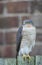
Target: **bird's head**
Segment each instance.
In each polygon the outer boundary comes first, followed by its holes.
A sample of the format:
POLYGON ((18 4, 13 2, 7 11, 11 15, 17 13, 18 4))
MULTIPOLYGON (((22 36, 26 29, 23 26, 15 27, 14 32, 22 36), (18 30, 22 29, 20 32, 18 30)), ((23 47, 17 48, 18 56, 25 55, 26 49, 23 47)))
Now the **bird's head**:
POLYGON ((23 25, 28 24, 34 25, 33 24, 32 20, 24 20, 23 23, 23 25))

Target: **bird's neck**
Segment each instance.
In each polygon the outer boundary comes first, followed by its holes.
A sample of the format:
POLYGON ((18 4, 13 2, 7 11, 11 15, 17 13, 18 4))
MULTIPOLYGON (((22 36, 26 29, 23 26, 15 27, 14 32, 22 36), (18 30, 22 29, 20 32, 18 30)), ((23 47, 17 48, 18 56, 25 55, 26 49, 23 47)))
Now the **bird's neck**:
POLYGON ((32 24, 25 24, 24 27, 32 27, 32 24))

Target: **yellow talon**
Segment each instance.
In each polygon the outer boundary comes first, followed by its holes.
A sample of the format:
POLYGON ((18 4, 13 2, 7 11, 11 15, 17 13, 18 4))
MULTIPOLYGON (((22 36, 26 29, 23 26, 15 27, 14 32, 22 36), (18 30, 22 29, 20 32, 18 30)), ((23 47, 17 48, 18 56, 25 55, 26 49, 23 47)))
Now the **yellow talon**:
POLYGON ((26 59, 26 55, 24 55, 22 56, 25 61, 26 59))
POLYGON ((27 58, 31 59, 30 55, 27 55, 27 58))
POLYGON ((22 56, 24 61, 27 60, 28 62, 29 63, 31 59, 30 55, 24 55, 22 56))
POLYGON ((28 64, 30 62, 31 58, 28 54, 26 57, 28 61, 28 64))

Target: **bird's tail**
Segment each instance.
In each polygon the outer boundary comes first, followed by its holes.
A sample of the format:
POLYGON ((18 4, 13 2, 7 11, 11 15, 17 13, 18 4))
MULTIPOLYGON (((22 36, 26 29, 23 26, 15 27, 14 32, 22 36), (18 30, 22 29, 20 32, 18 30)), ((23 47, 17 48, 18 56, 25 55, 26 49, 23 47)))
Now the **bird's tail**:
POLYGON ((16 53, 16 65, 18 65, 18 53, 16 53))

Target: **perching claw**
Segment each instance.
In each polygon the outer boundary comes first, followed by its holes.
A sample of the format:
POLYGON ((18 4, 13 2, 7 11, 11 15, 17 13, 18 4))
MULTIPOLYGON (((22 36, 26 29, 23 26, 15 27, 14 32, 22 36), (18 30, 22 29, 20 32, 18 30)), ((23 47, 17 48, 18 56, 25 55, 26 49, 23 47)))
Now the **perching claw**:
POLYGON ((31 59, 30 55, 26 55, 22 54, 24 55, 22 56, 24 61, 27 60, 28 62, 29 63, 31 59))
POLYGON ((26 54, 26 58, 28 62, 29 64, 31 59, 31 58, 29 54, 27 56, 26 54))
POLYGON ((26 55, 24 53, 23 56, 22 55, 24 62, 26 59, 26 55))

